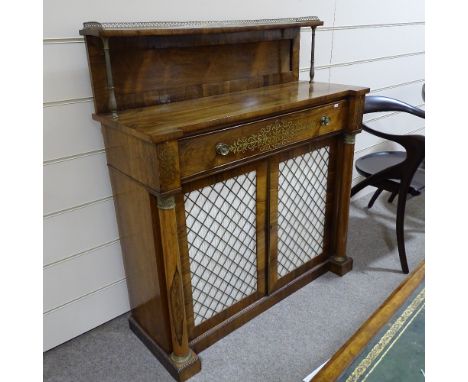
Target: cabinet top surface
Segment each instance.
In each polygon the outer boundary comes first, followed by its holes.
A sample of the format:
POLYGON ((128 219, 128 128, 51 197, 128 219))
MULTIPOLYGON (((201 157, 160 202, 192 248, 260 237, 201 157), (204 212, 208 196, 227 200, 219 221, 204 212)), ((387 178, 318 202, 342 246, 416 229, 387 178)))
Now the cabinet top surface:
POLYGON ((167 140, 246 122, 280 113, 284 113, 335 101, 351 95, 366 94, 369 88, 327 83, 299 81, 225 94, 178 102, 126 110, 118 113, 118 119, 113 119, 110 114, 93 114, 94 119, 108 126, 117 128, 146 140, 156 142, 167 140))
POLYGON ((306 16, 306 17, 272 19, 247 20, 205 21, 167 21, 145 22, 116 22, 112 23, 88 22, 84 23, 80 34, 85 35, 91 35, 104 37, 123 36, 160 35, 185 34, 203 34, 210 33, 231 32, 245 30, 260 30, 275 29, 293 27, 316 27, 324 24, 317 16, 306 16))

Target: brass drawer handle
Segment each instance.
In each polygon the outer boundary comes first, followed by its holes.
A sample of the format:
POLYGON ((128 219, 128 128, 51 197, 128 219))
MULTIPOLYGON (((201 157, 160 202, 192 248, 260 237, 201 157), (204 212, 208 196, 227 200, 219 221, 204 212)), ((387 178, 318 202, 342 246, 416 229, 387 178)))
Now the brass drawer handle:
POLYGON ((322 126, 328 126, 331 122, 331 118, 329 116, 325 115, 321 117, 320 124, 322 126))
POLYGON ((217 154, 224 156, 228 155, 230 151, 229 145, 228 145, 224 143, 218 143, 216 146, 216 150, 217 154))

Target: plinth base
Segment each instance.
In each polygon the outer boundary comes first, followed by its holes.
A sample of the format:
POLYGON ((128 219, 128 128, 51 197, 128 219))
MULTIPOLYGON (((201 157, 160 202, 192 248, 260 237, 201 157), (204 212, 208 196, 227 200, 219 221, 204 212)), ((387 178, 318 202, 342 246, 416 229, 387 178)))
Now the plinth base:
POLYGON ((170 355, 165 352, 152 338, 148 336, 138 323, 131 317, 129 319, 129 327, 161 363, 167 370, 175 380, 181 382, 185 381, 202 370, 201 369, 201 362, 197 355, 192 350, 189 358, 185 362, 181 363, 174 362, 170 355))
POLYGON ((340 276, 342 276, 352 270, 353 263, 353 259, 349 257, 341 258, 343 257, 332 257, 329 262, 329 270, 334 273, 340 276))

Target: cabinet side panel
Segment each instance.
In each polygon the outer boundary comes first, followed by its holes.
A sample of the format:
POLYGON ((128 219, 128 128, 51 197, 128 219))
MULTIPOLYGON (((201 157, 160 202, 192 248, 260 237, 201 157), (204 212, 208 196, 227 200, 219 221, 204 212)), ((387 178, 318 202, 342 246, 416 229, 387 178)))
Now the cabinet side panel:
POLYGON ((153 219, 151 205, 153 196, 141 185, 110 167, 109 169, 111 178, 124 259, 125 268, 133 317, 146 332, 152 338, 167 352, 171 351, 170 329, 165 286, 163 259, 159 243, 159 228, 154 226, 158 221, 153 219))
POLYGON ((160 191, 160 180, 158 175, 159 161, 156 146, 121 132, 115 129, 102 125, 102 130, 106 148, 106 152, 108 164, 131 177, 137 181, 147 186, 156 191, 160 191))
POLYGON ((106 113, 110 112, 108 104, 107 80, 103 45, 100 38, 93 36, 86 36, 85 39, 87 51, 88 63, 90 73, 93 95, 94 104, 96 113, 106 113))

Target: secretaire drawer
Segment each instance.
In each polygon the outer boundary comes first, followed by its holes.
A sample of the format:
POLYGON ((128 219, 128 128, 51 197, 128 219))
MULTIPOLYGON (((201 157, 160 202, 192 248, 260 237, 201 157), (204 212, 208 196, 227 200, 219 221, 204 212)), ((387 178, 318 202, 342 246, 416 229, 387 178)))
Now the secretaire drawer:
POLYGON ((347 113, 347 101, 341 101, 319 107, 307 109, 241 125, 180 140, 179 145, 181 176, 186 177, 233 162, 262 153, 293 143, 307 140, 342 129, 347 113))

